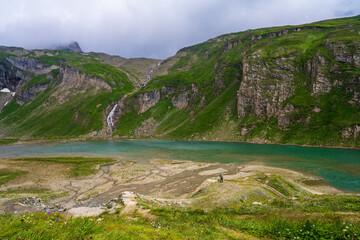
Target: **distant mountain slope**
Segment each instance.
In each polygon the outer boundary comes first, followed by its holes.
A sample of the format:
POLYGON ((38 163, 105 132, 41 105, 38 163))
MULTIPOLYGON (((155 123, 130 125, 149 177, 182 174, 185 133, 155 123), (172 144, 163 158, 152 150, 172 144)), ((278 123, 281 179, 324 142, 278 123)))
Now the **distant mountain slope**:
MULTIPOLYGON (((0 89, 9 89, 10 92, 1 92, 0 99, 2 111, 0 115, 0 135, 4 137, 49 138, 53 137, 58 138, 70 138, 90 133, 94 135, 106 135, 105 115, 112 103, 118 100, 124 95, 134 90, 136 82, 132 82, 133 78, 129 76, 125 67, 121 69, 104 63, 94 54, 81 53, 53 50, 38 50, 30 51, 19 48, 12 48, 0 47, 0 89), (102 133, 98 132, 104 128, 102 133)), ((130 60, 124 59, 124 62, 131 66, 130 60)), ((148 60, 150 64, 156 64, 156 60, 148 60)))
MULTIPOLYGON (((71 137, 87 134, 91 136, 160 137, 191 140, 219 140, 339 146, 360 146, 360 16, 336 19, 297 26, 287 26, 253 30, 223 35, 203 43, 182 49, 174 56, 164 60, 138 59, 129 59, 98 53, 83 54, 59 51, 31 51, 15 48, 0 48, 0 88, 5 87, 16 93, 12 101, 5 106, 0 115, 0 129, 3 137, 71 137), (115 124, 106 130, 107 120, 109 116, 115 124), (44 121, 37 127, 37 119, 44 121)), ((6 98, 12 93, 3 93, 0 98, 6 98)))
POLYGON ((73 41, 75 42, 72 42, 67 45, 62 45, 55 48, 57 50, 61 50, 73 52, 82 52, 82 51, 78 43, 79 42, 73 41))

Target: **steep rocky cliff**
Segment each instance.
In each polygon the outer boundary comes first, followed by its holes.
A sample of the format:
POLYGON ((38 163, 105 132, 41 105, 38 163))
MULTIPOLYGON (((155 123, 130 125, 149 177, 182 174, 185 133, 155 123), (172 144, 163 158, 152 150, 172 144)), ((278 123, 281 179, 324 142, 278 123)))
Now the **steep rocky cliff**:
POLYGON ((237 109, 239 118, 245 117, 251 114, 255 114, 257 116, 265 116, 267 117, 278 116, 282 107, 282 103, 294 93, 294 75, 295 69, 292 63, 296 56, 282 57, 265 61, 260 55, 251 55, 243 60, 243 78, 238 93, 237 109))
POLYGON ((30 72, 35 74, 38 75, 49 73, 51 70, 59 68, 56 66, 47 66, 44 64, 40 62, 30 58, 26 57, 19 57, 15 58, 9 57, 5 59, 14 66, 14 67, 26 72, 30 72))
POLYGON ((16 76, 16 72, 12 71, 11 66, 5 61, 1 61, 0 59, 0 88, 7 88, 13 91, 15 91, 17 85, 20 80, 20 77, 16 76))

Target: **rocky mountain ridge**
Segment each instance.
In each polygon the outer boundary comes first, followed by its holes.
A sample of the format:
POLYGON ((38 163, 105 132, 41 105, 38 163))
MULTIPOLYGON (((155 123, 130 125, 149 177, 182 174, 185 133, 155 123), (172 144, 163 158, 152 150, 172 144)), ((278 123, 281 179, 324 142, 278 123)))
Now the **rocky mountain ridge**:
POLYGON ((84 135, 95 137, 162 137, 189 140, 216 140, 283 143, 340 146, 359 146, 360 120, 360 16, 350 18, 336 19, 298 26, 290 26, 261 29, 223 35, 200 44, 182 49, 174 56, 164 60, 138 59, 129 59, 97 53, 78 53, 44 50, 31 51, 14 48, 0 48, 0 88, 7 88, 16 93, 15 102, 4 108, 0 114, 0 128, 5 129, 2 137, 73 137, 84 135), (45 130, 51 127, 28 128, 29 123, 17 117, 22 108, 29 108, 29 114, 49 112, 58 116, 58 112, 66 107, 71 107, 62 123, 74 127, 68 132, 52 130, 50 136, 45 130), (110 113, 113 126, 107 126, 110 113))

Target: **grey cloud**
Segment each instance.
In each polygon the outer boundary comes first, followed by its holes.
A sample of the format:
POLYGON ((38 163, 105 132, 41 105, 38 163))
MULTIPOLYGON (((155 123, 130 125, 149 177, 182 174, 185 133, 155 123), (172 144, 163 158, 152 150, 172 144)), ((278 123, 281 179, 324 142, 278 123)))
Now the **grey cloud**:
POLYGON ((299 24, 337 17, 360 14, 360 0, 251 0, 151 0, 104 0, 100 1, 90 0, 0 0, 0 45, 19 46, 31 49, 51 47, 55 44, 64 44, 74 40, 78 41, 84 51, 91 51, 104 52, 125 57, 141 57, 164 58, 176 53, 180 48, 205 41, 210 38, 227 33, 262 27, 299 24))

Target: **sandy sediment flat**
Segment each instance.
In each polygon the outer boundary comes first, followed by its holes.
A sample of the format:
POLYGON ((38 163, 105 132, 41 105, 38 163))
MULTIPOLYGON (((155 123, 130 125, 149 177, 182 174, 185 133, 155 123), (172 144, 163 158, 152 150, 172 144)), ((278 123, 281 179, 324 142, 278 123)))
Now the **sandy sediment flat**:
POLYGON ((241 166, 237 165, 160 159, 151 161, 145 165, 134 162, 118 162, 101 166, 96 166, 97 172, 93 175, 80 178, 70 178, 68 173, 73 166, 59 163, 31 161, 21 161, 10 159, 1 159, 0 168, 12 171, 23 171, 27 172, 1 185, 0 192, 3 196, 0 202, 0 212, 44 211, 44 204, 22 203, 22 199, 30 197, 35 198, 41 196, 46 199, 46 206, 54 206, 58 209, 68 209, 80 216, 79 211, 90 211, 86 208, 100 208, 112 201, 116 202, 124 192, 130 192, 150 201, 156 200, 161 203, 172 204, 179 206, 205 206, 209 208, 223 205, 237 199, 244 199, 244 201, 258 201, 263 199, 286 198, 301 194, 336 194, 342 192, 328 185, 319 177, 286 169, 250 164, 241 166), (275 187, 281 183, 289 188, 288 192, 275 187), (224 183, 218 181, 220 172, 224 177, 224 183))

